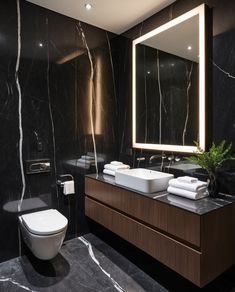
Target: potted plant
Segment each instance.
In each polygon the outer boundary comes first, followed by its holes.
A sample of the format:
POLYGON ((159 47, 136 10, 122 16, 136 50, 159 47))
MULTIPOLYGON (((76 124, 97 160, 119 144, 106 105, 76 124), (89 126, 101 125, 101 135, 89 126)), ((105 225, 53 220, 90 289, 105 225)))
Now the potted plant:
POLYGON ((225 161, 230 160, 235 160, 235 156, 230 153, 232 146, 232 142, 228 145, 226 145, 226 141, 224 140, 216 146, 214 142, 213 141, 211 148, 207 151, 203 151, 200 147, 198 143, 196 141, 195 143, 197 147, 197 151, 194 156, 187 157, 186 159, 196 164, 197 164, 207 171, 209 180, 208 185, 208 191, 210 196, 213 197, 217 197, 219 192, 218 175, 225 161))

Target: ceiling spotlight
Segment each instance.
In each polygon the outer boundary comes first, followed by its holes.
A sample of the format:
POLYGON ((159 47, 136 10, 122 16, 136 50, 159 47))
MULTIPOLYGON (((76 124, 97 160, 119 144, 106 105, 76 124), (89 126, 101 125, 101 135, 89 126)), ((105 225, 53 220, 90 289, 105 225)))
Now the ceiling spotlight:
POLYGON ((192 47, 190 45, 186 48, 189 50, 192 50, 192 47))
POLYGON ((151 71, 147 71, 147 74, 151 74, 151 71))
POLYGON ((43 43, 40 42, 38 45, 39 47, 43 47, 43 43))
POLYGON ((93 6, 89 3, 86 3, 85 6, 86 10, 90 10, 92 7, 93 6))

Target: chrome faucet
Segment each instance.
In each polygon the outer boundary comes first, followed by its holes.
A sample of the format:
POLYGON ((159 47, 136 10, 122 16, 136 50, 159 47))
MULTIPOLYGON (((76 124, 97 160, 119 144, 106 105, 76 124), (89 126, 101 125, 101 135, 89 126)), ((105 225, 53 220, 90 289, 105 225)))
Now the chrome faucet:
POLYGON ((158 155, 160 154, 156 155, 152 155, 149 159, 149 164, 152 164, 152 161, 155 159, 161 158, 162 160, 162 155, 158 155))
POLYGON ((163 171, 164 161, 167 157, 163 151, 162 154, 162 155, 157 154, 159 155, 152 155, 149 160, 150 165, 152 162, 152 160, 159 158, 161 159, 161 162, 160 171, 163 171))

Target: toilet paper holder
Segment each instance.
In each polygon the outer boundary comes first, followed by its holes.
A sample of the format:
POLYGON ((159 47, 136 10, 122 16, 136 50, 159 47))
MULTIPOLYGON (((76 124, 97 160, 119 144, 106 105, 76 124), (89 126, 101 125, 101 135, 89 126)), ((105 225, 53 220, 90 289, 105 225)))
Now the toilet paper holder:
POLYGON ((74 180, 74 177, 70 174, 65 174, 61 175, 58 175, 57 184, 58 185, 62 187, 64 186, 64 182, 67 181, 66 179, 65 181, 65 178, 70 178, 70 180, 74 180), (62 180, 64 179, 64 181, 62 180))

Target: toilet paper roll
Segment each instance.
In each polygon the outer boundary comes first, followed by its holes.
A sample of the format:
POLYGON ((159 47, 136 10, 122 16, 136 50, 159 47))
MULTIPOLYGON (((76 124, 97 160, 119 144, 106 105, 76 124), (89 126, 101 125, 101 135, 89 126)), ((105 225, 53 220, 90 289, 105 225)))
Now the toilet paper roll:
POLYGON ((63 193, 64 195, 73 194, 75 193, 74 182, 74 180, 70 180, 72 181, 66 181, 64 182, 63 193))

